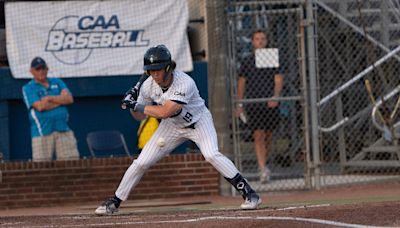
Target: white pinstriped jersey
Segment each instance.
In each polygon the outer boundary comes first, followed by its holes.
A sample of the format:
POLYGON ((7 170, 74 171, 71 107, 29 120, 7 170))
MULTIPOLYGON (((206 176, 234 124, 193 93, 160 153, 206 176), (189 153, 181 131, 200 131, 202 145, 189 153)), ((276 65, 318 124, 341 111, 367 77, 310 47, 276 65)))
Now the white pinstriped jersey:
POLYGON ((204 100, 200 97, 198 89, 194 81, 190 76, 183 72, 174 70, 173 75, 173 81, 172 83, 166 92, 163 92, 160 86, 154 81, 152 77, 149 77, 142 85, 138 99, 138 103, 147 104, 151 104, 154 102, 162 106, 167 100, 177 101, 184 104, 181 109, 173 116, 162 121, 171 121, 175 126, 180 127, 185 127, 197 122, 200 118, 203 113, 207 110, 204 100))
POLYGON ((154 102, 161 105, 168 100, 174 100, 184 104, 181 111, 175 116, 168 118, 162 120, 158 128, 144 147, 138 158, 134 160, 132 164, 125 173, 123 178, 115 194, 120 200, 127 200, 130 192, 136 186, 146 170, 181 144, 187 140, 192 140, 199 148, 205 159, 217 169, 223 176, 231 179, 240 172, 231 161, 218 150, 217 134, 213 122, 211 114, 205 105, 204 101, 200 96, 196 85, 193 79, 183 72, 177 71, 173 71, 173 82, 166 92, 163 92, 160 86, 150 76, 142 85, 138 99, 138 103, 151 105, 154 102), (165 141, 165 145, 161 146, 156 142, 162 137, 165 141))

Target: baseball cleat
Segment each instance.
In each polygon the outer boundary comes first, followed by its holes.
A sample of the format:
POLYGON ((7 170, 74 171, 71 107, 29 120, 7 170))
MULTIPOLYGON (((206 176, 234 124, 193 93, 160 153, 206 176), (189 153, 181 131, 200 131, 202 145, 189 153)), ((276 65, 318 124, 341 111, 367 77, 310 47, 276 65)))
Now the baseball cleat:
POLYGON ((95 214, 100 215, 110 215, 114 213, 118 212, 118 208, 116 207, 117 201, 115 199, 111 198, 109 199, 108 199, 104 202, 95 210, 95 214))
POLYGON ((245 202, 241 204, 241 209, 246 210, 253 210, 258 208, 258 207, 262 202, 261 198, 255 193, 251 193, 250 195, 249 193, 249 197, 246 197, 245 202))

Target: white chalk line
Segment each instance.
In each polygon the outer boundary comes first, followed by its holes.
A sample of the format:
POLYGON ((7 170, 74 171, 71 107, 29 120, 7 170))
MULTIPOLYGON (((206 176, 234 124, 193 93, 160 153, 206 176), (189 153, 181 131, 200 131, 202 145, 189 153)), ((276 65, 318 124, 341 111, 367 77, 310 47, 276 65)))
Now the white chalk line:
MULTIPOLYGON (((103 223, 79 224, 61 225, 57 225, 23 226, 26 228, 33 228, 42 227, 46 228, 61 227, 74 227, 97 226, 105 226, 126 225, 151 224, 174 223, 188 223, 204 221, 211 220, 267 220, 290 221, 295 221, 312 223, 316 223, 325 225, 329 225, 341 227, 356 228, 384 228, 380 226, 374 226, 355 224, 339 222, 328 220, 308 218, 293 217, 271 216, 209 216, 204 217, 190 219, 174 220, 145 221, 133 221, 123 222, 103 223)), ((283 208, 264 210, 265 211, 276 211, 291 210, 316 207, 321 207, 330 206, 330 204, 321 204, 319 205, 294 206, 283 208)), ((93 218, 90 216, 83 216, 72 218, 74 219, 78 219, 93 218)), ((0 227, 5 225, 8 226, 13 224, 8 223, 6 224, 0 224, 0 227)), ((257 212, 257 210, 252 211, 245 211, 248 212, 257 212)), ((14 225, 20 224, 20 222, 14 223, 14 225)), ((395 228, 393 227, 384 227, 387 228, 395 228)), ((111 217, 115 218, 114 216, 111 217)))
POLYGON ((374 226, 354 224, 332 221, 328 220, 308 218, 290 217, 268 216, 244 216, 240 217, 224 216, 208 216, 210 217, 205 217, 189 219, 177 220, 172 220, 150 221, 139 221, 104 223, 79 224, 62 225, 32 226, 23 226, 29 228, 43 227, 47 228, 58 227, 79 227, 94 226, 98 227, 103 226, 127 225, 150 224, 154 224, 177 223, 188 223, 204 221, 211 220, 268 220, 291 221, 296 221, 329 225, 341 227, 356 228, 382 228, 379 226, 374 226))

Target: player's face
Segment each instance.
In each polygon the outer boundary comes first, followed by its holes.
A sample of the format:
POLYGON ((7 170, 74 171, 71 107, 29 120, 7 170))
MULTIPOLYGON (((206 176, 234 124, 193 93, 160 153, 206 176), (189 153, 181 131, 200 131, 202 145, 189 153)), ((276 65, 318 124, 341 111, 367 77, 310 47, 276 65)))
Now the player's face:
POLYGON ((40 67, 38 68, 31 68, 31 72, 34 77, 34 78, 36 81, 41 83, 46 82, 47 78, 48 68, 46 67, 40 67))
POLYGON ((166 72, 165 69, 160 69, 162 70, 150 70, 150 74, 155 82, 159 85, 161 86, 165 86, 168 85, 168 82, 164 80, 166 72))
POLYGON ((265 48, 267 44, 268 41, 267 40, 266 35, 262 32, 258 32, 254 34, 252 40, 252 44, 255 50, 256 49, 265 48))

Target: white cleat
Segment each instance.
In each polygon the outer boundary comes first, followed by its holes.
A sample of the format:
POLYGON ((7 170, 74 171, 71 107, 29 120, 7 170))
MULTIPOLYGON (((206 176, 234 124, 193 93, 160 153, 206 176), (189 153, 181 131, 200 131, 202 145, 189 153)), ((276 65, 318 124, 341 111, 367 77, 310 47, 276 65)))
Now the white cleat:
POLYGON ((250 197, 246 197, 245 202, 241 204, 241 209, 244 210, 252 210, 257 209, 260 204, 262 203, 262 199, 255 193, 251 193, 253 194, 250 194, 250 197))
POLYGON ((118 212, 118 208, 116 207, 116 203, 117 203, 115 199, 111 198, 102 203, 102 205, 98 207, 95 211, 95 214, 100 215, 110 215, 114 213, 118 212))

